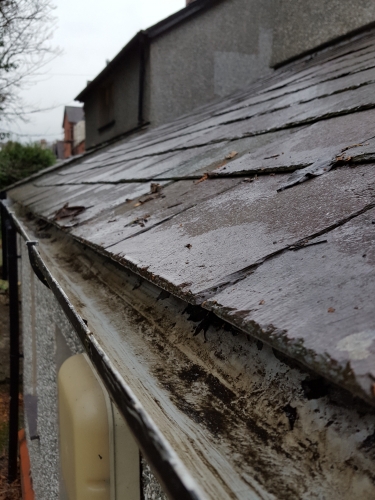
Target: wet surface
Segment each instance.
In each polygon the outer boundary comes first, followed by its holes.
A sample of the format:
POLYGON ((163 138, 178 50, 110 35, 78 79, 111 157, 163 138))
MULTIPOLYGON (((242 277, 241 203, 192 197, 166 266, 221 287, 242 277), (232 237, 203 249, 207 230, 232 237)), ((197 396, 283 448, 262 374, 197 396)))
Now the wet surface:
POLYGON ((51 237, 41 239, 40 250, 82 317, 90 316, 90 328, 148 413, 209 498, 236 498, 246 500, 250 497, 265 499, 316 498, 349 499, 358 497, 365 500, 373 498, 374 409, 333 385, 305 371, 290 358, 220 321, 213 313, 204 334, 194 334, 209 312, 189 305, 170 294, 160 294, 159 288, 76 243, 70 237, 56 238, 58 233, 53 227, 51 237))
POLYGON ((104 247, 108 247, 151 229, 182 213, 208 198, 212 198, 223 192, 230 190, 235 186, 241 183, 241 179, 237 178, 228 180, 220 179, 210 182, 195 183, 194 181, 180 181, 166 185, 155 195, 146 195, 118 205, 114 208, 104 211, 89 224, 83 224, 74 229, 74 234, 89 241, 94 244, 104 247))
MULTIPOLYGON (((362 142, 369 142, 363 138, 370 139, 374 134, 375 109, 351 115, 350 119, 346 116, 326 120, 310 126, 286 131, 278 137, 271 133, 267 142, 259 148, 251 147, 250 151, 238 158, 234 159, 229 164, 217 169, 212 173, 216 175, 250 175, 254 173, 266 173, 270 171, 276 172, 292 168, 305 167, 318 161, 327 164, 335 157, 341 154, 343 149, 362 142)), ((353 154, 353 149, 346 152, 348 156, 353 154)))
POLYGON ((325 243, 303 247, 295 251, 288 251, 269 260, 255 270, 250 276, 212 298, 208 302, 215 312, 240 327, 249 324, 249 334, 253 325, 259 325, 256 336, 278 347, 321 372, 323 365, 325 375, 370 398, 375 378, 375 312, 370 298, 375 294, 375 208, 370 210, 324 235, 325 243))
MULTIPOLYGON (((167 291, 188 301, 212 309, 232 323, 368 400, 373 400, 375 378, 372 339, 375 319, 372 312, 373 235, 375 224, 366 221, 375 203, 375 63, 375 36, 371 32, 275 71, 272 75, 223 100, 212 103, 174 122, 152 130, 142 130, 118 143, 68 162, 11 190, 8 195, 23 206, 25 210, 56 225, 74 237, 167 291), (61 219, 55 216, 67 205, 81 209, 61 219)), ((198 334, 207 333, 210 318, 204 317, 198 334)))
POLYGON ((250 183, 245 182, 182 213, 154 229, 135 237, 105 248, 114 256, 137 267, 141 271, 147 266, 146 275, 154 275, 195 296, 199 295, 202 302, 205 298, 205 291, 235 281, 251 267, 294 243, 311 237, 344 220, 352 214, 362 210, 368 205, 375 202, 375 194, 371 189, 375 181, 375 170, 368 165, 354 169, 346 167, 279 194, 277 190, 284 176, 263 176, 250 183))

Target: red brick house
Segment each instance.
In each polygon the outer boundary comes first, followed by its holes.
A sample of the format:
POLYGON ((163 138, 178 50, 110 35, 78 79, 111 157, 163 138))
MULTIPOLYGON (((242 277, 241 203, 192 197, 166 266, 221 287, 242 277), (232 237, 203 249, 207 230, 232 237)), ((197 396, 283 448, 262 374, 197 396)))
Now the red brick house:
POLYGON ((82 128, 84 130, 84 124, 80 123, 85 121, 84 111, 82 107, 74 106, 65 106, 63 122, 64 136, 64 158, 68 158, 71 156, 83 153, 85 150, 85 137, 84 133, 82 135, 82 128), (81 133, 76 138, 78 129, 81 133))

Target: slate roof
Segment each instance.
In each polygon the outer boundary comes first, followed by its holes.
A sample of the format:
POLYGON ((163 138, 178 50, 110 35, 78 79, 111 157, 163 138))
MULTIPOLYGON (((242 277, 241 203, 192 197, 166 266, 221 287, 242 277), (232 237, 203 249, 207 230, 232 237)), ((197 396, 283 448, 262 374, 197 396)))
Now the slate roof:
POLYGON ((275 71, 272 76, 253 84, 245 91, 156 129, 141 132, 105 149, 68 162, 10 190, 7 195, 38 216, 55 224, 75 238, 172 293, 193 304, 198 304, 370 402, 374 402, 375 354, 375 34, 371 32, 275 71), (69 211, 74 205, 86 208, 69 211), (64 213, 59 210, 68 203, 64 213))
POLYGON ((83 107, 75 106, 65 106, 64 113, 64 120, 66 115, 69 122, 74 124, 85 119, 84 111, 83 107))

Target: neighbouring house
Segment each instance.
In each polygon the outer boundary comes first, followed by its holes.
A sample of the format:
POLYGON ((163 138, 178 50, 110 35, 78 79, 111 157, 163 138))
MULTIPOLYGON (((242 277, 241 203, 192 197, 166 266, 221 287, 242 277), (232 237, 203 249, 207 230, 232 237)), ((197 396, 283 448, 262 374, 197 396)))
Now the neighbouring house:
POLYGON ((86 145, 88 149, 116 139, 142 127, 155 127, 166 123, 214 100, 219 100, 235 91, 246 87, 261 76, 272 74, 272 69, 285 62, 328 43, 337 37, 343 36, 375 21, 375 3, 364 0, 357 2, 355 11, 349 16, 339 0, 322 0, 302 2, 293 0, 200 0, 191 2, 183 9, 151 27, 136 34, 94 80, 90 81, 76 99, 84 104, 86 119, 86 145))
POLYGON ((81 154, 85 152, 85 121, 84 119, 79 121, 74 125, 73 130, 73 155, 76 155, 81 154))
MULTIPOLYGON (((250 83, 241 89, 165 123, 115 138, 12 186, 0 196, 5 272, 9 279, 12 378, 11 463, 17 468, 18 328, 22 317, 24 424, 30 469, 22 457, 23 478, 39 500, 202 500, 213 499, 264 500, 317 499, 344 500, 375 498, 375 195, 375 27, 369 26, 373 5, 359 1, 354 11, 346 1, 286 1, 269 4, 270 20, 278 6, 283 25, 272 28, 272 36, 280 41, 278 58, 289 61, 250 83), (296 25, 292 39, 287 23, 296 25), (17 296, 20 281, 21 311, 17 296)), ((99 107, 108 121, 113 107, 105 91, 99 107)), ((209 3, 197 0, 186 8, 209 3)))
POLYGON ((64 159, 64 141, 60 140, 61 141, 57 141, 52 144, 52 150, 57 159, 60 160, 64 159))
POLYGON ((250 2, 246 0, 201 0, 192 2, 185 8, 146 30, 139 32, 102 71, 95 79, 89 82, 76 99, 84 104, 86 120, 86 146, 90 148, 114 139, 148 124, 153 127, 166 123, 203 105, 215 98, 222 97, 245 86, 255 79, 269 72, 272 52, 272 28, 270 0, 257 0, 250 2))
POLYGON ((83 108, 76 106, 65 106, 64 111, 63 125, 64 133, 64 154, 63 158, 65 159, 78 154, 82 154, 85 150, 85 117, 83 108))

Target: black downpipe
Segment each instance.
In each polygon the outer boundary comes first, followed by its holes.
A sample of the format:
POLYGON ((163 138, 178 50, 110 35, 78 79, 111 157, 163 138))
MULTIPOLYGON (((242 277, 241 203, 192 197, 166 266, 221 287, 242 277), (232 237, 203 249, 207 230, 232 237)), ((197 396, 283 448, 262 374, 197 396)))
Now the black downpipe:
POLYGON ((18 465, 18 431, 19 409, 18 401, 19 399, 19 307, 18 284, 18 267, 17 244, 17 232, 15 227, 10 218, 6 215, 5 222, 6 226, 8 275, 9 289, 10 338, 10 392, 9 415, 9 434, 8 463, 8 482, 11 483, 17 479, 18 465))
POLYGON ((139 82, 139 86, 138 109, 138 126, 142 126, 145 122, 144 113, 144 99, 145 89, 146 67, 146 55, 148 44, 148 38, 145 33, 141 33, 140 40, 140 59, 139 82))
MULTIPOLYGON (((8 277, 8 269, 6 251, 7 240, 6 237, 6 227, 5 223, 6 217, 6 212, 2 204, 0 204, 0 211, 1 227, 2 249, 2 279, 7 281, 8 277)), ((6 199, 6 193, 2 191, 1 193, 0 191, 0 200, 2 200, 6 199)))

